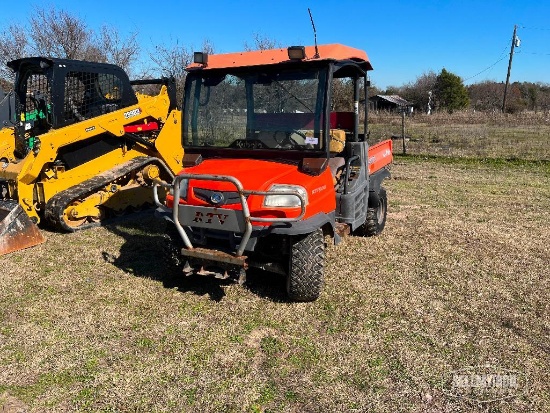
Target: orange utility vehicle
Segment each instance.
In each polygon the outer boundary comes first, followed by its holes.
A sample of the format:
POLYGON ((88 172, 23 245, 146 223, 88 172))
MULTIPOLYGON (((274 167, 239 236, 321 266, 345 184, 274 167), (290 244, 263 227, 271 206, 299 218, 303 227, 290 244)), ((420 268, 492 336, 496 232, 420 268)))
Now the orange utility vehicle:
POLYGON ((325 237, 331 236, 337 244, 346 232, 366 236, 379 234, 385 226, 387 206, 386 192, 380 183, 390 175, 386 167, 392 162, 392 147, 390 139, 370 147, 367 141, 367 71, 373 69, 365 51, 341 45, 328 45, 213 55, 195 53, 195 63, 187 67, 182 128, 182 140, 185 152, 182 171, 174 180, 165 203, 157 202, 158 212, 170 221, 170 257, 187 273, 209 274, 224 278, 235 274, 244 282, 245 268, 252 266, 286 275, 288 298, 298 301, 317 300, 322 288, 325 257, 325 237), (347 107, 348 111, 332 111, 336 104, 347 107))

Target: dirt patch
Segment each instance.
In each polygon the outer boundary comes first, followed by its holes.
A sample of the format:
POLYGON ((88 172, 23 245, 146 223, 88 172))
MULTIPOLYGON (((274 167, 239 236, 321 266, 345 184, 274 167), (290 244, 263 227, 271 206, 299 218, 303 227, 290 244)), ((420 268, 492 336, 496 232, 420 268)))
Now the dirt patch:
POLYGON ((6 392, 0 395, 0 413, 25 413, 29 412, 29 407, 16 398, 11 396, 6 392))

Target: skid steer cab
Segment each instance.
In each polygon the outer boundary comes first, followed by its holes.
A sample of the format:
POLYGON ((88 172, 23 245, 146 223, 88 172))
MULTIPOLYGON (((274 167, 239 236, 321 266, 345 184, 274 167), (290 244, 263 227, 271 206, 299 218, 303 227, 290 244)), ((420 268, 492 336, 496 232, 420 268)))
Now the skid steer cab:
POLYGON ((157 211, 170 221, 169 250, 172 260, 186 273, 212 274, 222 278, 234 276, 243 282, 248 266, 286 275, 288 298, 297 301, 312 301, 318 298, 323 284, 325 260, 325 239, 330 236, 338 244, 342 235, 351 233, 363 236, 378 235, 385 226, 387 202, 382 180, 390 175, 386 167, 392 162, 391 140, 369 147, 367 140, 367 73, 372 67, 365 52, 341 45, 324 45, 217 55, 195 54, 195 63, 187 68, 183 114, 182 137, 185 153, 182 170, 169 187, 170 193, 157 211))

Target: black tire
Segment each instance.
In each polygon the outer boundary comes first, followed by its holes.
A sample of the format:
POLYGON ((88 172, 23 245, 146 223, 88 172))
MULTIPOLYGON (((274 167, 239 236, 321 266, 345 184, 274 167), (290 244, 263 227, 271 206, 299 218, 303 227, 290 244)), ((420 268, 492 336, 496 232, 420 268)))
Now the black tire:
POLYGON ((316 300, 320 295, 323 283, 325 259, 325 248, 324 237, 322 229, 319 229, 314 232, 301 236, 292 238, 289 262, 289 268, 287 278, 287 289, 288 297, 292 300, 306 302, 316 300))
POLYGON ((183 269, 185 263, 182 256, 181 251, 184 246, 183 240, 172 222, 166 222, 166 231, 163 235, 163 250, 164 262, 167 268, 173 268, 179 271, 183 269))
POLYGON ((381 186, 378 196, 379 201, 377 207, 368 207, 366 219, 364 224, 356 230, 356 235, 363 236, 375 236, 381 233, 385 226, 387 214, 387 197, 386 190, 381 186))

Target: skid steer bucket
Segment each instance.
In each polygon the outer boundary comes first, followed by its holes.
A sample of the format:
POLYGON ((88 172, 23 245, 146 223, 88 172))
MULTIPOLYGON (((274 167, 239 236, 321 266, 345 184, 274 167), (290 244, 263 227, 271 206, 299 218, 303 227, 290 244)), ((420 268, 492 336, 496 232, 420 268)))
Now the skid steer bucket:
POLYGON ((0 201, 0 256, 19 250, 37 245, 45 241, 37 226, 31 220, 18 203, 14 201, 0 201))

